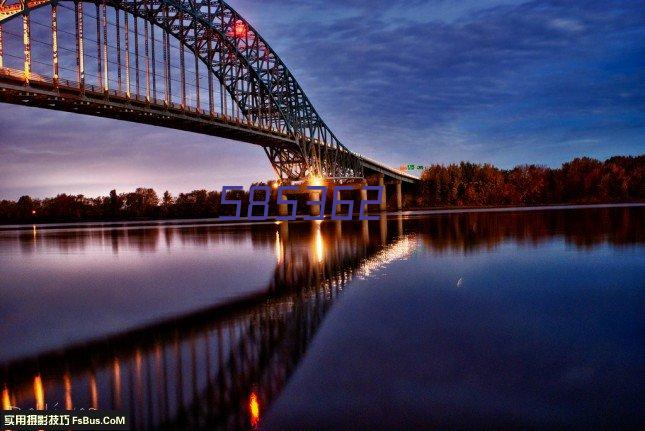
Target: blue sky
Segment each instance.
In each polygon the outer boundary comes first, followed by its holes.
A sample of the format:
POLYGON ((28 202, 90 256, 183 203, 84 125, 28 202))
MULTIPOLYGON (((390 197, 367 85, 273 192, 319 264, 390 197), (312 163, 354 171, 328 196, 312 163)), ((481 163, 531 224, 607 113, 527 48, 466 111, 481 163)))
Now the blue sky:
MULTIPOLYGON (((356 0, 264 1, 230 0, 276 50, 295 75, 326 122, 350 149, 395 166, 405 163, 428 164, 460 161, 489 162, 502 167, 533 163, 555 166, 576 156, 607 157, 616 154, 640 154, 645 152, 645 2, 641 1, 436 1, 356 0)), ((188 133, 95 118, 0 104, 0 198, 16 198, 23 194, 42 197, 59 193, 107 194, 112 187, 123 192, 142 185, 175 193, 200 188, 216 189, 227 183, 248 186, 253 181, 274 176, 260 147, 188 133)))

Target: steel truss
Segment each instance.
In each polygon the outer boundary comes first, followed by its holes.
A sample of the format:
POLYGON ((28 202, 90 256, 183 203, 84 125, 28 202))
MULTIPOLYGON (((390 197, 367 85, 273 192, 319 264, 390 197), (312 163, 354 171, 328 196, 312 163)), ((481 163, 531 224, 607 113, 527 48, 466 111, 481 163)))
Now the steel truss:
MULTIPOLYGON (((272 133, 284 134, 290 137, 292 145, 263 146, 278 176, 283 179, 298 180, 313 176, 329 178, 363 178, 363 165, 361 157, 346 148, 323 121, 288 68, 255 29, 237 12, 224 1, 216 0, 99 0, 95 1, 67 0, 1 0, 0 5, 0 67, 2 67, 2 24, 13 18, 22 17, 24 46, 24 78, 27 85, 32 79, 29 12, 48 5, 52 7, 51 18, 53 56, 52 87, 56 88, 59 80, 57 35, 60 25, 57 20, 57 5, 65 3, 73 3, 76 17, 75 24, 78 86, 82 94, 85 88, 85 75, 82 3, 92 3, 96 11, 97 41, 96 52, 98 81, 109 98, 107 8, 115 9, 118 33, 120 12, 125 12, 125 82, 122 82, 121 53, 120 44, 122 39, 117 32, 118 90, 124 85, 129 98, 133 89, 147 100, 156 99, 156 82, 164 82, 164 103, 171 106, 170 57, 169 36, 180 41, 181 84, 181 106, 186 107, 186 90, 185 49, 195 57, 196 84, 199 89, 198 61, 208 70, 208 112, 214 116, 214 77, 234 101, 241 116, 254 126, 272 133), (150 51, 147 34, 154 33, 154 27, 162 29, 164 67, 161 71, 156 68, 154 42, 150 51), (128 40, 128 15, 144 20, 145 47, 139 47, 139 37, 128 40), (141 83, 138 71, 132 83, 129 71, 133 60, 137 72, 142 61, 145 78, 141 83), (134 44, 134 59, 130 58, 129 44, 134 44)), ((135 35, 141 33, 133 19, 135 35)), ((197 103, 199 108, 199 91, 197 91, 197 103)))

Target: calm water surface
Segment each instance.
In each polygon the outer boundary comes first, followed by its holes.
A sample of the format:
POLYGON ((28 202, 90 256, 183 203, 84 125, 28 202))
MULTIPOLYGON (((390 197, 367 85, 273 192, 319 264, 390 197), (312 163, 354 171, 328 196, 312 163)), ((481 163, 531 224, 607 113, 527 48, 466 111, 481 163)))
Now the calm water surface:
POLYGON ((496 427, 638 428, 644 421, 641 383, 644 377, 645 207, 636 207, 393 215, 376 222, 302 222, 228 226, 210 224, 8 229, 0 230, 0 385, 3 407, 124 409, 130 412, 135 429, 316 429, 467 428, 484 424, 496 427))

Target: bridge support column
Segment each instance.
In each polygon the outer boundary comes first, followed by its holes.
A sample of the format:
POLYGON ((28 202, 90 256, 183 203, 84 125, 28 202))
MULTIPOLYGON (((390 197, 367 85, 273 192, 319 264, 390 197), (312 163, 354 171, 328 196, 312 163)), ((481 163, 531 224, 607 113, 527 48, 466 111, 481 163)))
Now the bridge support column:
MULTIPOLYGON (((335 211, 336 215, 344 215, 344 206, 341 204, 336 204, 335 211)), ((339 199, 343 199, 343 195, 341 191, 337 190, 339 191, 333 190, 332 201, 334 197, 338 197, 339 199)), ((351 193, 352 200, 354 196, 355 196, 353 191, 349 191, 344 193, 351 193)), ((362 186, 362 183, 359 183, 359 185, 354 187, 359 188, 362 186)), ((330 185, 330 189, 333 189, 333 185, 330 185)), ((352 210, 357 211, 357 207, 352 210)), ((347 199, 347 195, 346 194, 345 199, 347 199)), ((348 185, 346 184, 341 184, 344 185, 348 185)))
POLYGON ((379 173, 378 178, 378 186, 382 186, 383 187, 382 198, 381 202, 379 204, 379 210, 382 211, 386 211, 387 207, 387 197, 386 188, 384 180, 384 175, 379 173))
POLYGON ((366 191, 364 187, 367 186, 367 182, 366 180, 362 180, 359 184, 358 186, 360 190, 360 200, 367 200, 367 189, 366 191))
MULTIPOLYGON (((336 210, 335 212, 337 215, 341 214, 342 210, 342 205, 340 204, 336 204, 336 210)), ((339 194, 341 193, 340 191, 336 191, 335 194, 339 194)))
POLYGON ((289 209, 287 204, 278 204, 278 215, 281 216, 285 216, 289 215, 288 212, 289 209))
POLYGON ((396 180, 394 184, 395 184, 395 190, 396 208, 397 212, 402 210, 402 183, 400 180, 396 180))
MULTIPOLYGON (((367 180, 363 180, 359 183, 358 187, 360 191, 360 193, 359 206, 361 201, 367 200, 368 196, 367 195, 367 190, 365 190, 365 186, 367 186, 367 180)), ((369 206, 371 205, 366 205, 365 211, 369 213, 369 206)), ((360 211, 360 208, 355 209, 359 211, 360 211)))
MULTIPOLYGON (((309 200, 312 201, 319 201, 321 198, 321 191, 319 190, 310 190, 309 193, 309 200)), ((310 215, 313 216, 319 216, 320 214, 320 206, 316 205, 311 205, 310 208, 310 215)))

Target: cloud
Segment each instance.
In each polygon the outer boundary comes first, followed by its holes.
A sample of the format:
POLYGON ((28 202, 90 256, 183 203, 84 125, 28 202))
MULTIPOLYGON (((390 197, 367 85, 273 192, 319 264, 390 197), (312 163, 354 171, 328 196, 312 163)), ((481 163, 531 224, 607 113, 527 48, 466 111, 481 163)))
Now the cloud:
MULTIPOLYGON (((414 1, 311 1, 231 1, 263 35, 291 69, 324 119, 349 148, 396 166, 405 162, 431 163, 462 160, 487 161, 507 166, 522 163, 560 164, 564 159, 580 155, 604 157, 617 153, 643 153, 644 134, 645 13, 637 1, 586 1, 584 7, 573 1, 414 1)), ((131 153, 130 136, 137 136, 137 148, 150 148, 145 160, 176 176, 193 163, 200 164, 193 154, 205 156, 214 169, 240 177, 240 170, 230 168, 230 161, 251 159, 254 166, 265 166, 266 176, 272 173, 260 149, 217 142, 217 154, 208 151, 214 139, 102 120, 82 118, 87 126, 101 131, 90 135, 97 145, 89 146, 76 142, 70 114, 41 113, 29 134, 20 135, 32 114, 15 114, 15 107, 1 106, 0 111, 0 150, 14 161, 27 156, 15 148, 35 152, 37 160, 55 160, 72 152, 87 160, 102 156, 120 166, 131 153), (192 150, 177 145, 182 163, 175 166, 172 143, 187 141, 183 136, 191 136, 192 150), (55 147, 37 137, 46 131, 61 137, 55 147), (64 135, 69 142, 60 144, 64 135)), ((256 172, 250 171, 244 180, 249 184, 256 172)), ((204 173, 195 183, 211 181, 204 173)), ((42 165, 44 172, 53 167, 42 165)))

